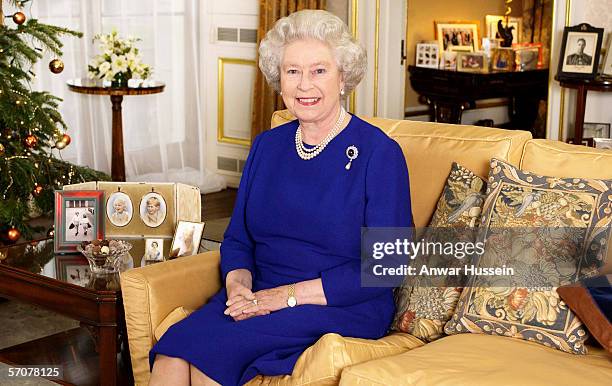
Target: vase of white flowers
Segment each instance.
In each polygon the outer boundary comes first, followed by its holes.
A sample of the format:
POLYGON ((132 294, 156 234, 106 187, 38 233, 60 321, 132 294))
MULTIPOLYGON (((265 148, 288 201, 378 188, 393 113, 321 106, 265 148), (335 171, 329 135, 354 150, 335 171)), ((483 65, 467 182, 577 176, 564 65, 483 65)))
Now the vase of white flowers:
POLYGON ((93 79, 97 78, 111 83, 111 87, 127 87, 129 79, 147 79, 151 74, 151 68, 149 65, 142 63, 138 48, 134 44, 141 39, 131 38, 124 39, 119 36, 117 31, 113 30, 110 34, 99 34, 94 37, 94 41, 100 41, 99 46, 101 53, 95 56, 88 67, 89 71, 89 77, 93 79))

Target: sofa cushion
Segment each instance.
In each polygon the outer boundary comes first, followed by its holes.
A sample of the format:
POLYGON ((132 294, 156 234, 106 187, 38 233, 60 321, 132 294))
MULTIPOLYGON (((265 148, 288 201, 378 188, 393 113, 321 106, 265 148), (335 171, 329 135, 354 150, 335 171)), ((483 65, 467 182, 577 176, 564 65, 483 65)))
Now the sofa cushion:
POLYGON ((309 385, 338 385, 342 369, 349 366, 405 352, 424 345, 422 341, 408 334, 398 333, 389 335, 377 340, 373 340, 345 337, 331 333, 323 336, 312 346, 307 349, 298 359, 291 375, 279 376, 272 377, 259 375, 245 385, 251 386, 262 385, 288 386, 309 385))
POLYGON ((602 275, 582 280, 579 285, 564 286, 557 289, 557 291, 561 297, 575 314, 580 318, 598 342, 612 355, 612 275, 602 275))
POLYGON ((519 168, 537 174, 565 178, 571 177, 584 178, 612 179, 612 150, 598 149, 568 144, 562 142, 542 139, 534 139, 529 141, 525 144, 519 168))
POLYGON ((589 347, 589 355, 579 356, 569 354, 530 342, 494 336, 468 334, 445 337, 422 347, 400 354, 348 367, 342 371, 340 386, 369 385, 422 386, 450 386, 465 385, 476 386, 505 385, 538 386, 542 385, 569 386, 581 385, 600 386, 609 385, 612 378, 612 363, 602 348, 589 347))
POLYGON ((158 342, 168 329, 173 325, 184 319, 191 314, 195 310, 189 309, 181 306, 176 308, 167 316, 161 322, 154 330, 154 337, 158 342))
POLYGON ((606 244, 612 220, 612 181, 590 179, 545 177, 523 172, 504 162, 493 159, 491 168, 479 237, 479 241, 486 241, 485 254, 477 261, 480 267, 508 267, 514 270, 511 276, 477 276, 461 295, 455 314, 444 330, 449 334, 470 332, 500 335, 531 340, 566 351, 583 354, 586 335, 584 326, 560 299, 554 288, 595 274, 604 261, 606 244))
MULTIPOLYGON (((518 165, 525 143, 532 137, 528 131, 508 130, 462 125, 453 125, 437 123, 377 118, 359 117, 378 127, 399 143, 405 155, 409 171, 414 225, 423 228, 429 223, 451 168, 452 162, 456 161, 471 170, 477 175, 483 178, 487 177, 489 160, 494 157, 518 165)), ((295 118, 285 110, 275 112, 272 118, 272 125, 277 126, 295 118)))
MULTIPOLYGON (((428 277, 422 276, 413 277, 408 275, 395 291, 396 311, 392 329, 408 333, 426 341, 431 341, 442 337, 444 325, 452 316, 462 289, 455 276, 428 277)), ((438 201, 436 210, 428 227, 424 232, 423 239, 429 242, 474 242, 476 237, 476 228, 480 221, 480 216, 485 196, 486 182, 469 170, 454 161, 443 191, 438 201)), ((447 256, 440 256, 434 253, 426 255, 420 254, 414 262, 426 264, 428 268, 441 267, 460 266, 461 260, 449 261, 447 256)))

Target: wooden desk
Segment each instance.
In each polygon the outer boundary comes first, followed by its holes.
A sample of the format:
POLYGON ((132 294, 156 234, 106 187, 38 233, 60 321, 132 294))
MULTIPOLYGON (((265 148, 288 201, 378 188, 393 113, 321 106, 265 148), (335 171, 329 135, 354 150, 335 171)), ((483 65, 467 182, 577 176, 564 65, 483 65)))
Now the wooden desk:
POLYGON ((102 82, 86 79, 72 79, 67 82, 69 89, 74 92, 86 94, 101 95, 110 95, 112 106, 112 156, 111 175, 113 181, 126 181, 125 172, 124 152, 122 122, 122 110, 121 105, 123 100, 123 96, 130 95, 144 95, 160 93, 164 90, 165 84, 158 82, 149 83, 145 86, 135 87, 118 87, 120 88, 103 87, 102 82))
POLYGON ((533 131, 533 125, 537 115, 539 100, 547 100, 548 88, 548 69, 541 69, 525 71, 499 72, 466 72, 425 68, 413 66, 409 66, 410 80, 411 86, 420 96, 419 100, 430 106, 430 121, 460 124, 463 110, 475 108, 477 100, 493 98, 510 98, 509 114, 511 122, 508 127, 533 131))
POLYGON ((583 139, 583 128, 586 105, 587 93, 589 91, 608 92, 612 91, 612 79, 605 79, 601 78, 591 79, 564 79, 557 76, 554 79, 560 82, 561 87, 563 87, 577 90, 577 101, 575 121, 575 130, 573 143, 577 144, 581 144, 583 139))

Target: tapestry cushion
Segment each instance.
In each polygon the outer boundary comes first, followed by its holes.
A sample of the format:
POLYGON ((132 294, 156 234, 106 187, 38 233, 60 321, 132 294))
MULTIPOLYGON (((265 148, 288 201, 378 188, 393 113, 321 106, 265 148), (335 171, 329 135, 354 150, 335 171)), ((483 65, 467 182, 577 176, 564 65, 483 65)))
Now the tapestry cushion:
POLYGON ((584 342, 588 336, 582 323, 559 297, 556 288, 596 274, 604 261, 612 216, 612 180, 545 177, 522 171, 503 161, 492 159, 478 241, 485 242, 485 253, 479 258, 469 286, 461 294, 455 313, 445 327, 447 335, 467 332, 509 336, 532 341, 564 351, 579 354, 586 354, 584 342), (483 272, 494 268, 499 269, 489 276, 483 272))
MULTIPOLYGON (((396 301, 396 313, 392 327, 395 330, 409 333, 425 341, 432 341, 442 336, 444 324, 450 319, 456 306, 462 288, 455 283, 451 283, 443 278, 438 282, 423 282, 420 277, 406 277, 402 285, 396 289, 395 295, 396 301)), ((473 229, 478 226, 483 203, 486 185, 484 180, 454 161, 449 175, 428 228, 424 230, 424 239, 429 241, 438 240, 442 237, 455 241, 467 238, 471 241, 475 239, 476 233, 465 229, 473 229), (452 228, 445 232, 439 232, 436 228, 452 228)), ((441 265, 449 266, 449 261, 440 256, 426 255, 419 256, 428 266, 441 265)))
POLYGON ((581 320, 595 339, 612 355, 612 275, 602 275, 582 280, 576 285, 564 286, 556 289, 561 298, 569 307, 581 320))

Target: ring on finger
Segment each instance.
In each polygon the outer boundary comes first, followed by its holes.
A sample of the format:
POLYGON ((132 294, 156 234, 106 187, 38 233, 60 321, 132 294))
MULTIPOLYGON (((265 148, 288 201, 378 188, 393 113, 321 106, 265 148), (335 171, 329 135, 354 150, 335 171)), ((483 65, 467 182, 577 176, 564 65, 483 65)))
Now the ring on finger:
POLYGON ((254 305, 258 305, 258 301, 256 298, 252 300, 252 302, 254 305))

